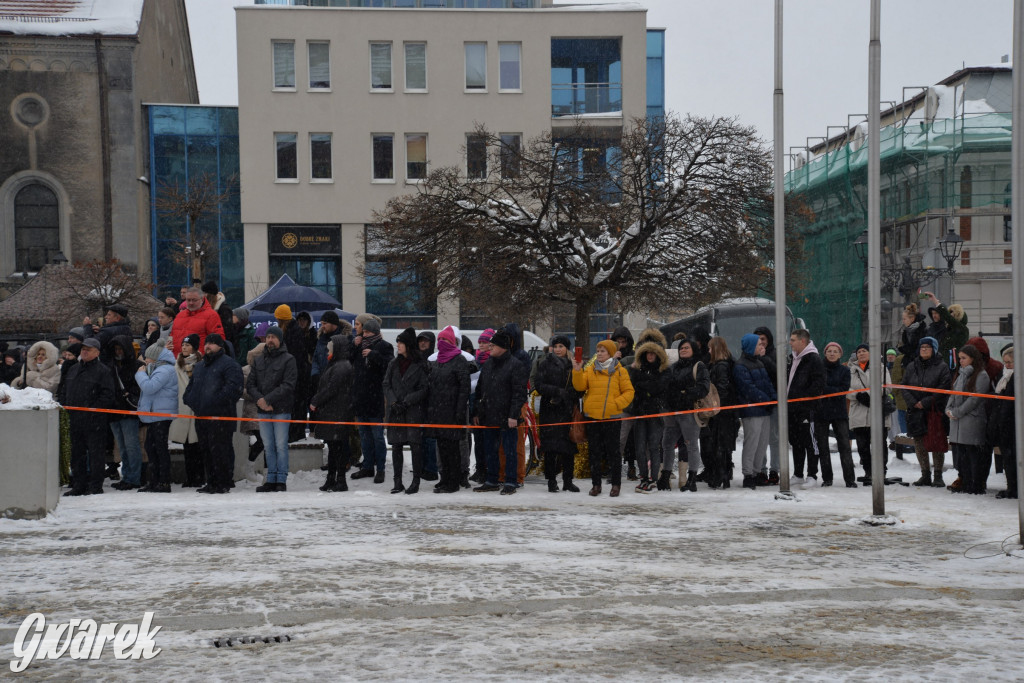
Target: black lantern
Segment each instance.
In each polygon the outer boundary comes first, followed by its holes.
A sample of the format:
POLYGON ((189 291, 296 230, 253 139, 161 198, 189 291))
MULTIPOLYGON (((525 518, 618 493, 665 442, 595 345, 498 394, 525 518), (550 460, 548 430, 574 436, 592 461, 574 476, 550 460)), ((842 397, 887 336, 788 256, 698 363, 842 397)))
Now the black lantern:
POLYGON ((864 230, 853 243, 853 247, 857 258, 863 262, 867 262, 868 234, 867 230, 864 230))
POLYGON ((68 260, 60 249, 52 256, 52 264, 59 266, 64 265, 68 263, 68 260))
POLYGON ((940 252, 947 263, 947 268, 952 271, 954 262, 959 256, 963 247, 964 240, 961 238, 950 228, 946 234, 939 241, 940 252))

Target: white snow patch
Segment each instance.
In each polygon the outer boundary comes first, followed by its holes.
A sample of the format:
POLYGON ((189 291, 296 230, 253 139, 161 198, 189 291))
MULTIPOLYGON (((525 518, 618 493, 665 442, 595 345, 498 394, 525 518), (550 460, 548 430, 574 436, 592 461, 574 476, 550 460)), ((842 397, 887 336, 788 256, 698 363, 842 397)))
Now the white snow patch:
POLYGON ((14 389, 6 384, 0 384, 0 410, 34 410, 60 408, 59 404, 53 400, 52 394, 48 391, 36 388, 14 389), (9 399, 4 403, 5 398, 9 399))

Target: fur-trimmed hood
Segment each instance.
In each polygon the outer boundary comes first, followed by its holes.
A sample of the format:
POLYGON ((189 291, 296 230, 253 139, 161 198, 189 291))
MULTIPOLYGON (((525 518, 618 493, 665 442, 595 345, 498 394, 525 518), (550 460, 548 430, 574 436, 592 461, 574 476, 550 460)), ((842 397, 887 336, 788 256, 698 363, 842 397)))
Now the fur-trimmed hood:
POLYGON ((47 341, 40 341, 35 343, 30 347, 25 359, 25 363, 30 371, 45 371, 55 366, 57 363, 59 352, 55 345, 47 341), (46 353, 46 359, 41 369, 36 367, 35 362, 36 355, 40 349, 44 349, 46 353))
POLYGON ((634 363, 639 366, 647 352, 655 353, 659 359, 659 371, 663 372, 668 369, 669 365, 668 357, 665 348, 660 344, 653 340, 648 340, 638 345, 634 350, 635 358, 634 363))
POLYGON ((644 344, 648 342, 653 342, 659 344, 663 349, 667 348, 667 341, 664 335, 656 328, 647 328, 640 333, 637 340, 637 349, 644 344))

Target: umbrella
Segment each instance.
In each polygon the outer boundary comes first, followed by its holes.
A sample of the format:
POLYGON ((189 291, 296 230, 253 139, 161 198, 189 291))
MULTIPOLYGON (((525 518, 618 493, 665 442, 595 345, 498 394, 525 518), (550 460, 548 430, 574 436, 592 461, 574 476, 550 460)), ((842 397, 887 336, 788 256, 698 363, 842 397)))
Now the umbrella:
MULTIPOLYGON (((328 310, 332 310, 338 315, 340 319, 347 321, 351 324, 357 315, 338 308, 331 309, 329 308, 322 310, 306 310, 313 322, 314 326, 318 326, 322 316, 328 310)), ((276 325, 273 313, 269 313, 265 311, 255 310, 250 313, 250 324, 255 325, 264 322, 268 322, 276 325)), ((300 311, 295 311, 293 307, 293 314, 297 314, 300 311)))
MULTIPOLYGON (((261 311, 272 314, 278 306, 285 304, 291 307, 293 315, 303 310, 311 312, 316 311, 320 312, 340 308, 340 303, 328 294, 316 288, 298 285, 285 273, 276 283, 258 296, 241 306, 253 312, 261 311)), ((255 320, 251 314, 250 320, 255 320)))

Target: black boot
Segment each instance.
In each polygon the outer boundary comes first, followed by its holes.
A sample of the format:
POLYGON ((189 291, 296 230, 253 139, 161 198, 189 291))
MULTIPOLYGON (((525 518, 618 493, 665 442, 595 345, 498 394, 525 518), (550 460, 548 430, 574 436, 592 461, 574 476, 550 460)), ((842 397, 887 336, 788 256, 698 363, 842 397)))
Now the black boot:
POLYGON ((405 493, 411 495, 419 492, 419 488, 421 476, 418 474, 414 474, 413 479, 409 487, 405 489, 405 493))
POLYGON ((559 487, 556 479, 548 479, 548 491, 555 493, 559 492, 559 487))
POLYGON ((571 454, 562 454, 562 467, 563 481, 562 490, 570 492, 579 492, 580 490, 573 482, 574 471, 575 467, 575 455, 571 454))
POLYGON ((671 473, 670 471, 662 470, 657 481, 656 486, 657 490, 671 490, 671 485, 670 481, 671 473))
POLYGON ((348 491, 348 488, 345 470, 341 469, 337 474, 336 482, 331 490, 335 492, 341 492, 348 491))
POLYGON ((337 480, 336 473, 329 469, 328 472, 325 483, 318 489, 325 492, 326 492, 335 490, 336 480, 337 480))

